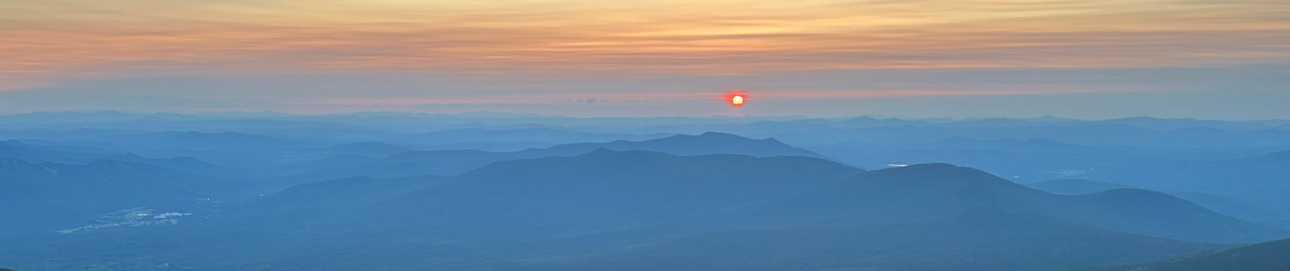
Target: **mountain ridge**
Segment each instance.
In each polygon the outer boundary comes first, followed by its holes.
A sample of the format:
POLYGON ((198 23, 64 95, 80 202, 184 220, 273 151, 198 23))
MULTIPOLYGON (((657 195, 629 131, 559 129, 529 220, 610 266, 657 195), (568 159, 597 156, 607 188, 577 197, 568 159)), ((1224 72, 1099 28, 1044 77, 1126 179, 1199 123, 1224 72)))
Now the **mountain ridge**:
POLYGON ((412 151, 396 154, 386 158, 352 167, 321 170, 294 177, 302 179, 329 179, 358 176, 387 177, 404 177, 422 175, 457 175, 496 162, 519 159, 537 158, 552 156, 574 156, 591 152, 601 148, 622 151, 641 150, 684 155, 729 154, 740 154, 758 157, 783 156, 799 156, 825 158, 816 153, 788 145, 773 139, 764 139, 758 140, 730 134, 709 132, 698 135, 676 135, 662 138, 640 141, 630 141, 622 140, 605 143, 579 143, 559 145, 546 148, 535 148, 510 152, 494 152, 475 150, 458 150, 412 151))

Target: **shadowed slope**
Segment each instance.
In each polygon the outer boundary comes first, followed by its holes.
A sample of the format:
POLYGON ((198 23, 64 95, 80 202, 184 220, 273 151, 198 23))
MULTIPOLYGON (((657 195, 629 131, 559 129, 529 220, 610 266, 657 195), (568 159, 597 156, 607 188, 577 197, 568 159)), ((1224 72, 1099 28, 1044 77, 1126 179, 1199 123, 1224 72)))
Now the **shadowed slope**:
POLYGON ((1132 271, 1199 271, 1222 270, 1260 271, 1285 271, 1290 270, 1290 239, 1286 239, 1215 251, 1130 269, 1132 271))
POLYGON ((677 156, 668 154, 638 151, 621 152, 601 149, 584 155, 569 157, 555 157, 499 162, 459 176, 452 184, 411 194, 362 210, 362 217, 435 234, 458 232, 560 234, 638 226, 643 223, 763 202, 818 188, 862 171, 858 169, 819 159, 802 157, 778 157, 760 158, 734 155, 677 156))

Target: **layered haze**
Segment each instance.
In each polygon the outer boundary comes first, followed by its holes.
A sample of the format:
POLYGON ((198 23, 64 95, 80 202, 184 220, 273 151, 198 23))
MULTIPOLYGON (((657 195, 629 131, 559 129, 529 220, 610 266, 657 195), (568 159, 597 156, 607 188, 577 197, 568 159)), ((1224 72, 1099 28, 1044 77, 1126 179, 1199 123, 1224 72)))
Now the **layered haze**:
POLYGON ((797 0, 653 0, 631 1, 529 0, 465 1, 426 0, 0 0, 0 271, 61 270, 821 270, 987 271, 1290 270, 1290 40, 1290 5, 1284 0, 797 0))

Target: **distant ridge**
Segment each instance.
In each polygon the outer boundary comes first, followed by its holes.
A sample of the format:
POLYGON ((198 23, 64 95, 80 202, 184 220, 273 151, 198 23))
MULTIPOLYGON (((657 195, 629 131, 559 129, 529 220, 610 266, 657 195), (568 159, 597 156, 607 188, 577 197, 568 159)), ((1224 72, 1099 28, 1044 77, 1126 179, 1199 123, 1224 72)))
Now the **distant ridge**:
POLYGON ((332 179, 359 176, 382 177, 403 177, 423 175, 457 175, 496 162, 508 160, 560 156, 576 156, 602 149, 620 151, 650 151, 685 156, 720 154, 746 155, 756 157, 793 156, 824 158, 823 156, 813 152, 788 145, 772 138, 762 139, 752 139, 731 134, 709 132, 697 135, 676 135, 662 138, 640 141, 627 141, 623 140, 604 143, 580 143, 559 145, 548 148, 537 148, 511 152, 494 152, 474 150, 456 150, 412 151, 396 154, 386 158, 351 167, 326 169, 294 177, 301 179, 332 179))
POLYGON ((326 148, 329 151, 345 154, 366 156, 375 157, 386 157, 409 151, 409 149, 385 143, 375 142, 355 142, 331 146, 326 148))
POLYGON ((1081 195, 1116 189, 1132 188, 1128 186, 1117 184, 1078 179, 1058 179, 1027 184, 1026 186, 1039 190, 1051 193, 1063 195, 1081 195))
POLYGON ((111 160, 146 164, 165 167, 190 173, 203 174, 215 176, 221 176, 236 175, 235 170, 212 164, 202 160, 190 157, 179 157, 164 159, 145 158, 133 154, 83 148, 42 146, 30 144, 17 140, 0 141, 0 158, 6 158, 36 160, 67 164, 84 164, 102 160, 111 160))
POLYGON ((788 145, 773 138, 759 139, 752 139, 728 133, 707 132, 699 135, 677 135, 656 139, 640 141, 628 141, 622 140, 606 143, 581 143, 560 145, 549 148, 529 150, 527 152, 551 154, 578 154, 601 148, 622 151, 641 150, 659 152, 685 156, 692 155, 721 154, 732 154, 747 155, 757 157, 782 156, 798 156, 824 158, 820 154, 788 145))

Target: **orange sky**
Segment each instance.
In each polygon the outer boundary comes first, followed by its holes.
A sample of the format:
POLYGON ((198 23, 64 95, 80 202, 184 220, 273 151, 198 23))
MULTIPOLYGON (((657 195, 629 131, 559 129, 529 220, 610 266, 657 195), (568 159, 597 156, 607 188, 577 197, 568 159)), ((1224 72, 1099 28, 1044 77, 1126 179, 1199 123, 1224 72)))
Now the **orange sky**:
MULTIPOLYGON (((0 64, 0 91, 52 87, 69 80, 108 80, 117 78, 351 74, 495 75, 576 78, 584 76, 661 76, 674 75, 749 76, 816 71, 1024 69, 1039 68, 1084 69, 1217 67, 1290 64, 1290 5, 1283 0, 1116 0, 1112 1, 1044 0, 967 1, 949 0, 806 0, 784 1, 707 0, 592 1, 549 0, 454 1, 373 0, 369 1, 303 0, 17 0, 0 2, 0 64)), ((984 93, 1013 91, 969 86, 984 93)), ((848 87, 830 87, 811 90, 818 94, 848 87)), ((649 90, 619 95, 651 95, 649 90)))
POLYGON ((627 72, 697 74, 740 74, 794 70, 846 69, 1024 67, 1186 66, 1285 62, 1290 53, 1290 5, 1282 1, 1019 1, 746 1, 724 0, 650 1, 348 1, 42 0, 0 2, 0 59, 6 63, 0 71, 9 85, 63 76, 112 76, 117 73, 285 72, 415 70, 459 72, 569 71, 592 70, 627 72))

